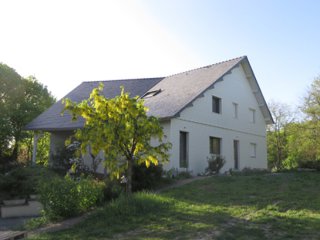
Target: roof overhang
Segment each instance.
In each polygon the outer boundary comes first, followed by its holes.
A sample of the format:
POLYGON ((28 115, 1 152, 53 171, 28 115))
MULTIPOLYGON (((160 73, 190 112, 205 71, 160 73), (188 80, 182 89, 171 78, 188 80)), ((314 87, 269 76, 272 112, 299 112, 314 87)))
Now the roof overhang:
POLYGON ((261 90, 250 64, 246 56, 240 63, 244 71, 246 77, 249 83, 253 93, 258 103, 258 105, 263 115, 266 124, 274 124, 274 121, 271 114, 261 90))

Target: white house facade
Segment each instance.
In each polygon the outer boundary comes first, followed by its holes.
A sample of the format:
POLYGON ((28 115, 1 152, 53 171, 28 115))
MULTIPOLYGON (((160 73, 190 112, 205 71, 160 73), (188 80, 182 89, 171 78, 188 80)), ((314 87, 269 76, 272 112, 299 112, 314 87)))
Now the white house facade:
POLYGON ((254 168, 267 169, 266 134, 266 122, 259 108, 259 104, 253 94, 252 89, 242 67, 239 66, 233 70, 220 81, 215 84, 213 88, 209 89, 199 98, 195 100, 191 106, 186 108, 181 112, 179 117, 172 118, 170 122, 165 123, 165 131, 172 144, 171 156, 171 160, 166 168, 178 168, 180 171, 186 169, 196 174, 204 172, 207 165, 207 157, 211 154, 218 154, 223 156, 226 161, 222 171, 233 169, 254 168), (181 166, 180 159, 180 150, 181 142, 180 135, 186 133, 187 141, 187 166, 181 166), (213 102, 218 99, 220 107, 218 112, 213 111, 213 102), (218 141, 219 149, 214 149, 211 145, 218 141), (211 152, 214 150, 219 152, 211 152))
MULTIPOLYGON (((170 153, 170 162, 164 165, 164 169, 177 169, 181 171, 189 171, 194 175, 204 173, 208 165, 207 158, 211 155, 221 155, 227 160, 221 172, 231 169, 256 168, 263 169, 267 168, 266 125, 273 123, 271 115, 250 65, 246 56, 162 78, 103 81, 107 89, 104 95, 111 97, 119 94, 119 86, 121 85, 134 96, 144 96, 146 106, 150 109, 149 114, 156 116, 160 119, 167 140, 173 144, 170 153)), ((83 126, 83 120, 72 124, 70 116, 61 116, 60 113, 63 108, 61 100, 51 108, 27 125, 26 129, 51 132, 51 153, 53 154, 64 145, 65 139, 72 134, 74 130, 83 126)), ((99 82, 85 82, 66 96, 74 101, 80 101, 87 98, 92 89, 97 86, 99 82)), ((103 173, 104 169, 100 164, 98 171, 103 173)), ((91 159, 86 156, 86 162, 90 165, 91 159)))

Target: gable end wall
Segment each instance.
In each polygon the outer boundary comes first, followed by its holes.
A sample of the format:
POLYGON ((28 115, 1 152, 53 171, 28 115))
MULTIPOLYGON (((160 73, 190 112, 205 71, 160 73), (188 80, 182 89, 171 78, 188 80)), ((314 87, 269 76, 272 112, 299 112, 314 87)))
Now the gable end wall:
POLYGON ((189 166, 188 171, 192 171, 193 174, 203 173, 207 165, 207 156, 209 156, 209 136, 218 137, 222 139, 221 155, 225 157, 226 163, 222 171, 223 172, 235 167, 234 166, 233 140, 239 140, 239 168, 242 169, 246 167, 253 168, 267 168, 266 133, 266 124, 262 114, 241 65, 232 70, 231 74, 226 75, 223 80, 216 83, 213 88, 207 90, 203 95, 197 99, 188 107, 182 111, 178 117, 171 120, 170 132, 170 140, 173 145, 171 152, 171 161, 169 167, 175 167, 179 168, 179 131, 185 131, 189 133, 189 166), (222 110, 221 114, 212 113, 212 95, 221 98, 222 102, 222 110), (251 143, 256 143, 256 158, 251 157, 251 143), (234 110, 233 103, 238 103, 238 118, 234 119, 234 110), (255 110, 255 123, 250 122, 251 116, 250 108, 255 110))

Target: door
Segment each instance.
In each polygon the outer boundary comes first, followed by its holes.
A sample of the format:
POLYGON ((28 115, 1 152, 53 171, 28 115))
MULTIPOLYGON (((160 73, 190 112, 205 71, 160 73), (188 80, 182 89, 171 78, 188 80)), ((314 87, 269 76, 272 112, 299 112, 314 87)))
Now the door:
POLYGON ((239 140, 235 140, 233 141, 234 155, 234 168, 238 170, 239 168, 239 140))

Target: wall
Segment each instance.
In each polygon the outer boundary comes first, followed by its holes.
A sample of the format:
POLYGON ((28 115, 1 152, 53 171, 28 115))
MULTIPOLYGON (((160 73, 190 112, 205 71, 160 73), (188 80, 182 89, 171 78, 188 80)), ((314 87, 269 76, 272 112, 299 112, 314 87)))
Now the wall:
POLYGON ((171 153, 171 166, 179 167, 179 132, 184 131, 189 132, 189 170, 193 170, 193 174, 197 174, 203 172, 207 166, 207 156, 209 156, 209 136, 218 137, 222 139, 221 153, 227 160, 222 172, 234 167, 233 140, 239 140, 239 169, 246 167, 255 168, 267 168, 266 135, 266 124, 247 79, 241 66, 240 66, 224 77, 222 81, 216 83, 213 88, 206 91, 203 96, 195 100, 190 107, 188 107, 181 112, 180 116, 171 120, 170 133, 170 141, 174 144, 171 153), (222 109, 221 114, 212 113, 212 95, 221 98, 222 109), (256 143, 256 158, 251 157, 250 143, 256 143), (234 118, 234 110, 233 103, 238 103, 238 118, 234 118), (255 123, 250 122, 251 114, 249 109, 255 109, 255 123))
POLYGON ((53 161, 52 160, 52 155, 56 155, 61 149, 65 147, 65 141, 71 136, 73 132, 71 131, 57 131, 53 132, 50 132, 50 157, 49 162, 53 161))
MULTIPOLYGON (((50 156, 57 154, 58 151, 65 146, 65 140, 69 137, 71 136, 72 132, 60 131, 56 132, 51 132, 50 143, 50 156)), ((170 139, 170 121, 162 121, 161 124, 163 128, 164 136, 163 141, 166 142, 170 139)), ((92 157, 87 153, 83 155, 84 163, 91 168, 92 166, 92 157)), ((101 161, 97 168, 97 173, 104 174, 106 173, 104 168, 103 161, 101 161)), ((155 146, 159 144, 158 143, 155 139, 151 139, 151 144, 155 146)), ((163 164, 166 166, 164 167, 169 169, 171 168, 171 164, 172 163, 168 162, 163 164)), ((97 160, 100 159, 98 158, 103 159, 103 153, 102 151, 97 155, 97 160)), ((89 147, 87 151, 89 152, 89 147)))

